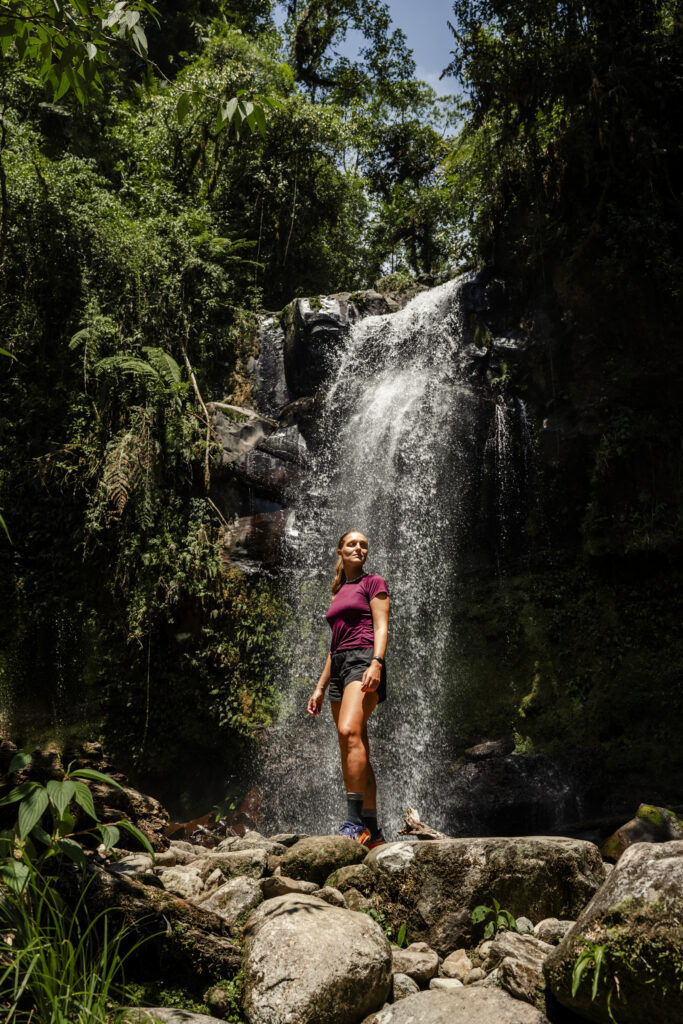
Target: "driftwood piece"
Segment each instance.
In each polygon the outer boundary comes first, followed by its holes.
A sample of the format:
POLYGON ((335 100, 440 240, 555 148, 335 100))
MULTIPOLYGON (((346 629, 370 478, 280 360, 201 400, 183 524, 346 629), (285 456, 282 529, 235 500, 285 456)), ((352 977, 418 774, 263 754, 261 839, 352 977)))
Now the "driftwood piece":
POLYGON ((397 834, 407 836, 413 836, 420 840, 432 840, 448 838, 445 834, 420 821, 417 810, 409 807, 404 815, 405 827, 397 834))

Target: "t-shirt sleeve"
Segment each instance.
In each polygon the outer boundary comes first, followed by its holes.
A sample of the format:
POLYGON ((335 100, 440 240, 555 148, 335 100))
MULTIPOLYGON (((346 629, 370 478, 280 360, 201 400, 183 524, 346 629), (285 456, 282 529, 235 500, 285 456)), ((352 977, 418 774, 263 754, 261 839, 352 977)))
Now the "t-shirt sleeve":
POLYGON ((379 575, 374 574, 369 576, 366 583, 366 591, 368 602, 369 602, 375 597, 383 593, 389 595, 389 590, 385 580, 379 575))

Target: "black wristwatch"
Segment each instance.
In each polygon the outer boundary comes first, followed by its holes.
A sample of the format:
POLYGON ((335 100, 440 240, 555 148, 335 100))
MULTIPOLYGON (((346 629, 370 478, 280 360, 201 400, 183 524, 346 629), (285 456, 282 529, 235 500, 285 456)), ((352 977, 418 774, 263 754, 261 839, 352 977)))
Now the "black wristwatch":
POLYGON ((377 656, 372 656, 374 657, 370 660, 375 660, 379 662, 382 666, 385 664, 384 658, 377 656))

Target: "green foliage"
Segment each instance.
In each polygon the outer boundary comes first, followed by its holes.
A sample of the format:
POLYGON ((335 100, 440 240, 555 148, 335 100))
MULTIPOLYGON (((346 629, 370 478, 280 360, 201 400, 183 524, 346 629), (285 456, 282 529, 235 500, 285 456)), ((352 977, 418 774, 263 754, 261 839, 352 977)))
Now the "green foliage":
POLYGON ((54 881, 31 868, 21 893, 0 884, 0 1004, 7 1019, 23 1024, 115 1024, 123 1018, 123 1011, 113 1004, 127 999, 122 971, 126 961, 146 940, 134 941, 134 926, 121 926, 116 919, 118 913, 111 908, 93 916, 87 910, 88 889, 92 880, 83 887, 73 908, 68 906, 57 892, 54 881))
POLYGON ((683 85, 679 72, 682 42, 671 4, 665 0, 639 0, 630 7, 628 18, 617 17, 613 5, 599 1, 558 5, 550 0, 458 0, 453 4, 455 48, 450 69, 467 93, 468 119, 451 158, 451 181, 470 253, 525 275, 528 288, 536 284, 541 273, 548 284, 557 261, 580 275, 583 263, 591 268, 584 278, 612 290, 643 275, 663 294, 681 293, 680 202, 671 184, 681 176, 681 127, 678 115, 683 85))
MULTIPOLYGON (((32 877, 36 878, 50 858, 65 856, 83 868, 87 863, 82 847, 83 840, 95 839, 111 850, 117 843, 122 829, 132 834, 148 852, 154 853, 148 840, 131 822, 124 818, 114 824, 101 824, 97 817, 91 792, 82 779, 98 782, 119 789, 123 788, 107 775, 91 769, 69 769, 62 780, 51 780, 45 785, 31 780, 21 783, 0 799, 0 807, 18 804, 17 818, 14 828, 0 833, 0 881, 19 895, 32 877), (76 828, 76 810, 74 804, 78 805, 95 824, 88 828, 76 828)), ((21 752, 14 756, 9 767, 10 773, 23 770, 31 762, 28 756, 21 752)))
POLYGON ((502 908, 496 899, 492 898, 492 907, 481 905, 474 908, 471 915, 471 922, 476 925, 486 922, 483 933, 483 939, 488 939, 501 930, 518 930, 515 918, 510 911, 502 908))
POLYGON ((598 996, 602 976, 604 989, 606 986, 606 1005, 608 1014, 613 1024, 617 1024, 612 1009, 612 1001, 615 995, 618 1001, 620 993, 620 984, 618 976, 612 969, 607 954, 605 945, 583 939, 584 947, 578 955, 574 963, 572 974, 572 997, 576 996, 585 974, 590 979, 592 975, 591 992, 591 1000, 595 1001, 598 996))
POLYGON ((57 102, 71 90, 83 104, 92 91, 103 91, 101 72, 111 59, 111 52, 120 42, 125 44, 140 57, 145 58, 147 54, 147 41, 141 20, 142 15, 156 17, 155 8, 146 0, 126 0, 92 4, 82 0, 6 0, 0 11, 0 47, 4 58, 13 49, 20 64, 37 70, 40 82, 50 86, 53 102, 57 102))

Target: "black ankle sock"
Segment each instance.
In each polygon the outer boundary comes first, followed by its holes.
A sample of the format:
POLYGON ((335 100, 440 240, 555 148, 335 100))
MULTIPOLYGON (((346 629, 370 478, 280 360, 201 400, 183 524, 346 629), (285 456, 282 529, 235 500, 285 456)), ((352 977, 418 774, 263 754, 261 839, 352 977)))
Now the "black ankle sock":
POLYGON ((378 831, 377 813, 376 809, 368 810, 364 808, 361 812, 362 824, 370 830, 371 834, 375 835, 378 831))
POLYGON ((361 814, 363 799, 363 793, 351 793, 347 792, 347 820, 355 824, 360 825, 363 823, 361 814))

